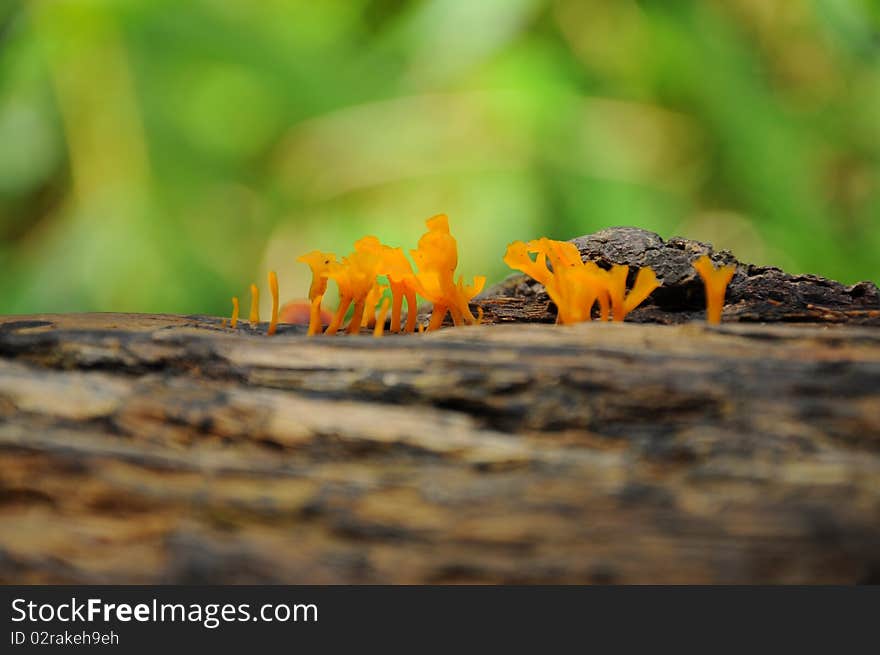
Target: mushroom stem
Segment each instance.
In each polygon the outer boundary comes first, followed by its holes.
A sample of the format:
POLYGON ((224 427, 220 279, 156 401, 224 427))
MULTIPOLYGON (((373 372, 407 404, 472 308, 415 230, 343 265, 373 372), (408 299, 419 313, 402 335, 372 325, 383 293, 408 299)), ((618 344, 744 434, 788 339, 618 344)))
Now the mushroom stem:
POLYGON ((400 323, 401 319, 404 289, 402 284, 391 280, 389 282, 392 294, 391 313, 391 317, 389 331, 393 333, 399 332, 401 327, 400 323))
POLYGON ((271 318, 267 333, 270 336, 275 334, 277 328, 279 309, 279 292, 277 275, 275 271, 270 271, 268 274, 268 282, 272 299, 272 303, 271 318))
POLYGON ((250 287, 251 299, 251 303, 249 319, 250 326, 253 328, 257 327, 258 323, 260 322, 259 309, 259 290, 255 284, 251 284, 250 287))
POLYGON ((366 305, 365 300, 362 299, 355 302, 354 311, 347 330, 348 334, 358 334, 362 325, 366 305))
POLYGON ((709 257, 705 255, 694 261, 693 266, 704 282, 706 301, 707 323, 712 324, 720 324, 727 287, 737 268, 731 265, 715 268, 709 257))
POLYGON ((389 308, 389 299, 385 298, 382 302, 376 321, 373 333, 374 338, 378 338, 383 336, 386 318, 389 308))
POLYGON ((313 336, 321 333, 321 306, 323 295, 321 294, 312 299, 310 309, 310 318, 307 336, 313 336))
POLYGON ((434 305, 429 322, 427 327, 427 331, 432 331, 440 328, 441 327, 448 309, 446 306, 440 305, 434 305))
POLYGON ((236 328, 239 316, 240 307, 239 306, 239 300, 237 296, 232 298, 233 309, 230 324, 230 328, 235 329, 236 328))
POLYGON ((407 303, 407 318, 404 331, 407 333, 413 333, 416 328, 418 307, 415 290, 406 289, 405 296, 407 303))
POLYGON ((341 296, 338 308, 329 325, 325 331, 325 334, 336 334, 341 326, 347 311, 351 303, 351 297, 341 296))

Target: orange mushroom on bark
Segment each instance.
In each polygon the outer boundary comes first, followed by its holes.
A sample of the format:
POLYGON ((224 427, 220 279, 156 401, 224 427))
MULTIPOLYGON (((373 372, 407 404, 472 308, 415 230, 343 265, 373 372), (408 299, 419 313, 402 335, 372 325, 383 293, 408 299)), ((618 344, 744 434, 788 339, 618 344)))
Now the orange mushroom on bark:
POLYGON ((626 282, 629 271, 629 266, 623 265, 614 265, 608 273, 608 292, 610 297, 613 321, 622 322, 628 313, 637 307, 660 285, 653 270, 649 267, 640 268, 632 289, 627 294, 626 289, 626 282))
POLYGON ((385 298, 382 302, 378 315, 376 318, 373 335, 376 338, 382 337, 384 332, 386 317, 390 306, 390 302, 388 298, 385 298))
POLYGON ((711 324, 720 324, 727 287, 736 271, 736 265, 727 265, 716 268, 708 256, 704 255, 693 262, 693 266, 702 279, 704 284, 706 299, 707 322, 711 324))
POLYGON ((349 308, 354 305, 353 313, 348 326, 348 333, 357 334, 360 330, 366 305, 367 298, 374 284, 380 262, 380 257, 374 253, 362 250, 356 250, 339 263, 330 263, 327 277, 335 281, 339 289, 340 301, 336 312, 324 334, 334 334, 338 332, 349 308))
POLYGON ((609 271, 603 271, 592 261, 583 261, 577 248, 573 243, 542 238, 525 243, 520 241, 509 244, 504 260, 513 269, 522 271, 543 285, 557 309, 557 323, 568 324, 592 320, 592 307, 599 301, 601 320, 607 320, 612 313, 615 321, 622 321, 629 312, 643 302, 659 285, 653 270, 647 267, 640 270, 632 290, 627 294, 626 285, 629 266, 615 266, 609 271), (531 254, 537 257, 532 261, 531 254))
POLYGON ((582 262, 577 248, 571 243, 541 238, 527 243, 519 241, 509 244, 503 261, 513 269, 522 271, 543 285, 557 309, 557 324, 570 324, 590 320, 592 308, 599 294, 604 292, 604 280, 599 269, 594 264, 582 262), (536 255, 533 261, 531 254, 536 255))
POLYGON ((239 300, 237 296, 232 297, 232 301, 233 309, 230 324, 230 328, 235 329, 236 328, 239 316, 239 300))
POLYGON ((461 276, 456 284, 454 280, 454 273, 458 263, 457 242, 450 232, 446 215, 440 214, 425 221, 429 231, 420 238, 417 249, 410 251, 419 271, 415 276, 415 283, 418 293, 434 304, 427 330, 438 329, 442 324, 446 314, 450 314, 455 325, 478 324, 483 316, 474 317, 469 308, 469 303, 482 289, 487 279, 483 276, 475 276, 471 285, 465 285, 461 276))
POLYGON ((388 289, 388 285, 383 285, 375 281, 368 294, 365 303, 365 308, 361 326, 367 328, 374 328, 376 321, 376 312, 384 295, 385 290, 388 289))
POLYGON ((407 302, 407 320, 403 331, 410 333, 415 331, 417 311, 417 283, 411 266, 402 249, 388 246, 383 244, 374 236, 367 236, 355 243, 355 249, 370 251, 378 255, 381 261, 378 275, 384 275, 388 280, 391 293, 391 317, 389 331, 395 333, 400 331, 403 300, 407 302))
MULTIPOLYGON (((327 287, 330 266, 336 263, 336 257, 334 253, 315 250, 299 257, 297 261, 305 263, 310 267, 312 274, 312 279, 309 291, 309 322, 308 335, 311 336, 320 333, 324 323, 323 319, 324 315, 321 308, 321 303, 327 287)), ((292 304, 291 308, 285 307, 286 312, 293 314, 296 310, 296 305, 292 304)), ((285 322, 296 323, 300 321, 288 320, 285 322)), ((329 323, 331 319, 326 321, 329 323)))
POLYGON ((256 328, 260 321, 259 310, 259 292, 258 287, 254 284, 250 284, 251 302, 249 321, 251 328, 256 328))
POLYGON ((268 282, 272 301, 272 305, 270 323, 267 331, 267 335, 270 336, 274 335, 277 329, 277 325, 279 316, 279 292, 277 275, 275 271, 270 271, 268 274, 268 282))

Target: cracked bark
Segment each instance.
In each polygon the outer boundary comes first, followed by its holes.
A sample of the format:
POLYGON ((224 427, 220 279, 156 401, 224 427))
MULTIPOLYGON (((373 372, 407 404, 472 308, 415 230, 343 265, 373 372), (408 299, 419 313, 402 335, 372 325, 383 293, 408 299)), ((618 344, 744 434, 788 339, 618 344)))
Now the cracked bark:
MULTIPOLYGON (((693 582, 878 582, 880 569, 880 332, 872 326, 876 287, 833 283, 740 265, 721 326, 637 324, 651 319, 670 324, 698 314, 699 286, 665 251, 672 242, 637 245, 618 257, 660 257, 671 265, 663 272, 669 297, 654 298, 632 324, 488 325, 413 336, 306 338, 301 327, 284 325, 269 339, 261 328, 222 329, 217 318, 152 315, 49 315, 0 318, 0 582, 136 583, 693 582), (769 276, 776 280, 777 304, 747 294, 769 276), (756 324, 755 315, 773 321, 829 321, 824 325, 756 324), (822 297, 821 314, 805 306, 822 297)), ((480 302, 496 321, 553 321, 552 310, 536 288, 522 281, 500 286, 480 302)), ((583 248, 617 248, 601 235, 583 248)), ((695 257, 699 248, 687 244, 671 248, 695 257)))

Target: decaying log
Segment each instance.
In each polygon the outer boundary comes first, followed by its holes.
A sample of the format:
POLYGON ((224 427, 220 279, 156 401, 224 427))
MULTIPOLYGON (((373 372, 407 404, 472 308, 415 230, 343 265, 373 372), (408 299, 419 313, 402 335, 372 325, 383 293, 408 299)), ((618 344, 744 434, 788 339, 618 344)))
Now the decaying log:
POLYGON ((618 230, 578 240, 581 251, 604 264, 653 265, 665 283, 627 324, 540 325, 555 318, 542 288, 514 277, 479 299, 489 324, 408 336, 307 338, 301 326, 283 325, 270 338, 265 326, 225 328, 218 317, 100 314, 0 317, 0 583, 447 583, 880 582, 880 338, 877 288, 869 283, 847 287, 830 281, 738 264, 722 326, 710 328, 700 320, 701 287, 687 267, 703 251, 720 261, 736 261, 701 244, 618 230))
POLYGON ((0 582, 79 582, 310 582, 876 582, 880 577, 880 331, 862 327, 591 324, 562 328, 544 325, 480 326, 374 340, 368 337, 306 338, 299 327, 284 326, 271 338, 243 326, 234 333, 212 318, 110 314, 5 317, 0 333, 0 582))

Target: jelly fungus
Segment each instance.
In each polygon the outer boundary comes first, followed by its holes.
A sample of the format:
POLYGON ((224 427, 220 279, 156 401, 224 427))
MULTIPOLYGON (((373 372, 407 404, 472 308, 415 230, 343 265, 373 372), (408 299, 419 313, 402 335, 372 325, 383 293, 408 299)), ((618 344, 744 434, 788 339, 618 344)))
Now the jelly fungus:
POLYGON ((271 297, 272 295, 272 306, 270 323, 266 334, 270 336, 275 334, 277 327, 279 311, 279 292, 277 275, 275 271, 270 271, 268 274, 268 281, 271 297))
POLYGON ((297 261, 305 263, 310 267, 312 274, 312 281, 310 287, 308 296, 310 301, 319 295, 324 295, 326 291, 330 266, 336 262, 336 257, 334 253, 324 252, 316 250, 299 257, 297 261))
POLYGON ((323 326, 321 304, 324 295, 318 295, 311 301, 309 327, 308 326, 307 336, 313 336, 319 333, 323 326))
POLYGON ((522 271, 543 285, 557 308, 557 323, 568 324, 591 320, 593 307, 598 300, 601 320, 607 320, 613 314, 614 321, 622 321, 629 312, 643 302, 659 285, 653 270, 647 267, 640 270, 632 290, 626 294, 626 282, 629 266, 615 266, 609 271, 602 270, 595 262, 583 261, 577 248, 573 243, 542 238, 525 243, 520 241, 509 244, 504 260, 511 268, 522 271))
POLYGON ((705 255, 693 262, 693 266, 703 280, 705 289, 707 312, 707 321, 711 324, 720 324, 727 287, 736 271, 736 267, 732 265, 723 266, 716 268, 709 257, 705 255))
POLYGON ((232 301, 233 309, 230 323, 230 327, 234 329, 236 328, 239 316, 240 307, 239 306, 239 300, 237 296, 233 296, 232 301))
POLYGON ((403 300, 407 301, 407 321, 403 331, 410 333, 414 331, 417 311, 417 302, 416 298, 417 286, 412 268, 404 253, 402 248, 391 247, 383 244, 374 236, 367 236, 355 243, 355 249, 373 252, 380 257, 379 275, 383 275, 387 278, 392 297, 391 306, 391 318, 389 330, 395 333, 400 331, 403 300))
POLYGON ((249 319, 250 326, 253 328, 257 327, 260 320, 259 311, 259 290, 255 284, 251 284, 250 287, 251 299, 251 303, 249 319))
POLYGON ((428 331, 440 328, 447 313, 451 315, 454 325, 479 324, 481 317, 474 317, 469 308, 469 303, 482 289, 487 279, 483 276, 475 276, 471 285, 465 285, 460 275, 457 284, 454 280, 454 274, 458 263, 457 242, 450 232, 446 215, 441 214, 426 220, 428 231, 421 237, 416 248, 411 253, 419 272, 415 276, 415 285, 418 293, 433 303, 432 315, 427 327, 428 331))
POLYGON ((338 332, 349 308, 353 303, 354 309, 347 330, 349 334, 357 334, 361 326, 366 305, 366 301, 375 281, 381 258, 375 253, 363 250, 356 250, 339 262, 330 263, 327 276, 335 281, 339 289, 340 302, 335 314, 324 334, 334 334, 338 332))
POLYGON ((627 314, 637 307, 660 285, 653 270, 649 267, 645 267, 639 270, 632 288, 627 294, 626 289, 626 282, 629 271, 629 266, 621 265, 614 265, 611 270, 607 272, 608 293, 610 297, 613 321, 623 322, 627 314))
POLYGON ((384 295, 385 290, 389 289, 387 285, 381 285, 377 280, 373 285, 368 294, 365 303, 365 307, 364 314, 361 326, 367 328, 374 328, 376 321, 376 312, 384 295))
POLYGON ((323 326, 322 320, 321 301, 326 291, 330 267, 336 263, 336 254, 315 250, 299 257, 297 261, 305 263, 310 267, 312 274, 312 279, 309 291, 310 311, 310 319, 308 333, 310 335, 318 334, 323 326))
POLYGON ((382 302, 381 307, 375 321, 373 336, 376 338, 382 337, 384 332, 385 324, 387 315, 390 305, 390 300, 386 297, 382 302))

